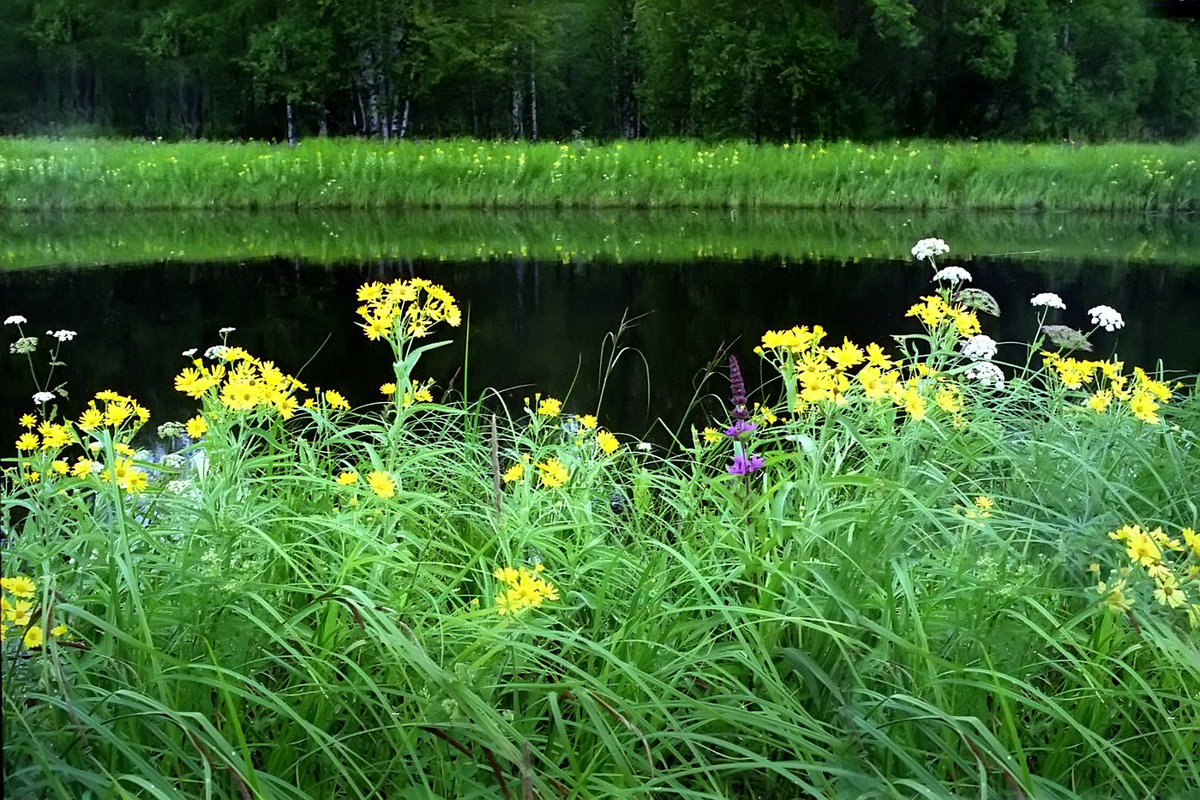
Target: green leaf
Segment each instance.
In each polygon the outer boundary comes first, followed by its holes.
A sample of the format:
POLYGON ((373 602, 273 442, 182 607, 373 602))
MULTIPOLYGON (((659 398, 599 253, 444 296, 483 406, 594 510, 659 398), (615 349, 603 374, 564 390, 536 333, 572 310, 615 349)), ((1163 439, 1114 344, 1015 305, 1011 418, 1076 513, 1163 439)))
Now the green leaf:
POLYGON ((959 292, 957 299, 967 306, 984 312, 995 317, 999 317, 1001 313, 998 301, 987 291, 975 288, 966 288, 959 292))
POLYGON ((1093 349, 1086 336, 1081 332, 1068 326, 1060 325, 1043 325, 1040 330, 1053 345, 1065 350, 1081 350, 1089 353, 1093 349))

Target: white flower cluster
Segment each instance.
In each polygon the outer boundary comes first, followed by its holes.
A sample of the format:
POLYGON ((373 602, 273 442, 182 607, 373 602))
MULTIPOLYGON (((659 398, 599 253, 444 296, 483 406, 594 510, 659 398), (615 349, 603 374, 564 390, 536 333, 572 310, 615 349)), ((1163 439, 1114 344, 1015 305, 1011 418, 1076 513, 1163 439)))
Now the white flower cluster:
POLYGON ((222 355, 230 349, 228 346, 222 345, 215 345, 206 349, 204 356, 210 360, 216 360, 222 355))
POLYGON ((65 330, 61 330, 57 331, 48 331, 45 333, 61 342, 71 341, 77 335, 75 331, 65 330))
POLYGON ((237 329, 233 327, 223 327, 219 329, 218 333, 223 336, 227 335, 233 332, 237 329))
POLYGON ((157 433, 158 437, 165 439, 179 438, 183 436, 185 432, 185 428, 184 424, 176 421, 162 423, 158 426, 157 433))
POLYGON ((948 281, 956 285, 962 282, 970 282, 973 280, 971 274, 966 270, 958 266, 950 266, 938 270, 933 276, 932 281, 948 281))
POLYGON ((3 324, 6 325, 14 324, 19 325, 27 323, 27 319, 25 317, 18 315, 13 315, 6 318, 3 324))
POLYGON ((193 357, 197 351, 197 348, 191 348, 182 352, 181 355, 189 358, 193 357))
POLYGON ((974 361, 991 361, 997 353, 997 342, 987 335, 979 334, 971 337, 963 342, 961 346, 961 353, 974 361))
POLYGON ((1110 332, 1124 327, 1124 321, 1122 315, 1118 312, 1110 307, 1105 305, 1100 305, 1088 310, 1093 324, 1103 327, 1110 332))
POLYGON ((31 396, 35 405, 40 405, 55 399, 55 395, 50 392, 40 391, 31 396))
POLYGON ((918 241, 913 247, 911 251, 912 255, 919 260, 923 260, 949 252, 949 247, 943 240, 936 238, 929 238, 918 241))
POLYGON ((998 389, 1003 388, 1005 380, 1003 373, 999 367, 989 361, 980 361, 975 363, 964 373, 968 379, 976 381, 985 386, 993 386, 998 389))
POLYGON ((1032 306, 1039 307, 1056 308, 1064 311, 1066 307, 1062 299, 1057 294, 1049 292, 1044 292, 1036 295, 1032 298, 1030 302, 1032 306))

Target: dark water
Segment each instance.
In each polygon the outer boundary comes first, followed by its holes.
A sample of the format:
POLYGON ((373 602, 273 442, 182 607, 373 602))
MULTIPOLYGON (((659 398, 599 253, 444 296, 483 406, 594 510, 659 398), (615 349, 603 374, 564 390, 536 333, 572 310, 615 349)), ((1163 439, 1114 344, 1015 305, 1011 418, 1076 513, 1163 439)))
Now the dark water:
MULTIPOLYGON (((65 328, 78 331, 78 339, 63 345, 57 380, 67 380, 71 397, 61 408, 74 418, 94 391, 108 387, 134 396, 153 411, 151 425, 192 416, 197 404, 172 388, 172 378, 187 362, 181 351, 218 343, 218 327, 238 328, 229 340, 313 384, 340 390, 355 404, 378 400, 378 384, 390 379, 390 350, 382 343, 368 341, 354 323, 355 290, 363 281, 417 275, 442 283, 459 299, 464 311, 464 327, 440 331, 454 343, 434 353, 417 371, 476 398, 488 386, 517 401, 537 391, 567 399, 568 411, 599 412, 602 422, 618 431, 643 435, 660 419, 675 429, 697 393, 726 394, 723 378, 701 383, 707 365, 723 361, 726 350, 740 357, 752 386, 764 379, 752 350, 765 329, 821 323, 833 337, 886 343, 890 334, 918 332, 917 322, 902 315, 918 296, 931 290, 927 265, 877 260, 859 263, 701 260, 670 264, 554 263, 510 259, 465 264, 395 260, 329 266, 277 260, 244 263, 156 264, 134 267, 0 272, 0 316, 24 315, 33 334, 65 328), (617 345, 635 350, 623 356, 599 399, 601 345, 624 319, 637 319, 617 345)), ((993 292, 1004 310, 999 321, 982 315, 985 332, 1000 340, 1029 341, 1037 322, 1028 298, 1038 291, 1057 291, 1069 306, 1055 321, 1089 328, 1086 309, 1103 303, 1122 311, 1128 326, 1117 334, 1096 334, 1097 354, 1119 353, 1129 365, 1154 366, 1160 358, 1169 370, 1200 372, 1200 271, 1073 261, 1059 263, 982 260, 958 261, 974 274, 974 286, 993 292)), ((12 455, 18 414, 31 410, 33 388, 24 359, 0 351, 0 453, 12 455)), ((6 345, 17 337, 14 326, 2 329, 6 345)), ((1018 358, 1015 346, 1000 357, 1018 358)), ((34 362, 44 370, 44 350, 34 362)))

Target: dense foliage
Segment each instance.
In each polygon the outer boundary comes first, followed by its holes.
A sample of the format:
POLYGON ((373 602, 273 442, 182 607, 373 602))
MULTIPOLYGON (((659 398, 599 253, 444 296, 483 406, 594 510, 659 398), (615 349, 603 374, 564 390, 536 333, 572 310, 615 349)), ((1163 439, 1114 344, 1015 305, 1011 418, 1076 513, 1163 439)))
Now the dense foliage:
POLYGON ((936 267, 946 243, 927 238, 911 252, 932 265, 935 287, 911 306, 894 345, 858 344, 812 325, 765 332, 755 352, 774 378, 751 386, 731 357, 708 427, 657 448, 609 431, 591 410, 538 394, 514 410, 448 393, 420 374, 429 337, 463 321, 456 299, 421 278, 363 284, 357 322, 371 346, 392 348, 378 403, 353 409, 336 389, 305 386, 281 366, 236 346, 236 330, 221 328, 219 344, 182 353, 175 388, 197 404, 190 419, 159 424, 156 448, 134 439, 152 414, 133 397, 103 389, 77 414, 61 413, 56 373, 76 334, 13 314, 3 322, 13 356, 28 363, 36 390, 0 486, 5 549, 2 617, 4 784, 13 797, 666 797, 1191 798, 1200 786, 1200 538, 1196 382, 1177 383, 1098 353, 1127 320, 1103 303, 1083 313, 1047 290, 1029 300, 1039 317, 1022 363, 1000 363, 988 329, 1001 309, 962 267, 936 267))
POLYGON ((918 136, 1141 137, 1188 137, 1200 130, 1200 30, 1194 20, 1151 17, 1145 0, 814 0, 804 3, 740 0, 171 0, 147 5, 131 0, 6 0, 0 34, 0 132, 83 131, 171 137, 283 137, 317 130, 391 138, 405 135, 550 138, 678 135, 767 139, 918 136))

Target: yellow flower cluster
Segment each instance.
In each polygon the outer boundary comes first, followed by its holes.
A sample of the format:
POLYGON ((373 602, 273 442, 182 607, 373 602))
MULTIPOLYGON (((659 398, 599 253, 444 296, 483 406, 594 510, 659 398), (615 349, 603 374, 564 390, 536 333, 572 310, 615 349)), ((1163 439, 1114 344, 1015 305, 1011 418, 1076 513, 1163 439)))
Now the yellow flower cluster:
POLYGON ((991 511, 995 508, 994 500, 984 494, 973 498, 971 506, 967 507, 956 507, 955 511, 961 513, 965 518, 973 520, 980 520, 992 517, 991 511))
POLYGON ((493 574, 495 578, 507 587, 496 596, 495 603, 498 615, 518 615, 531 608, 538 608, 547 600, 558 600, 559 596, 557 589, 547 580, 539 576, 544 572, 544 566, 539 563, 532 569, 525 567, 516 568, 505 567, 495 570, 493 574))
POLYGON ((373 341, 389 337, 396 331, 403 338, 419 338, 427 336, 434 325, 443 321, 454 328, 461 324, 461 312, 454 298, 441 286, 419 278, 408 280, 398 280, 388 283, 373 282, 361 285, 356 296, 363 304, 356 311, 364 320, 360 325, 367 337, 373 341))
POLYGON ((559 488, 569 482, 570 474, 562 461, 556 458, 552 458, 534 465, 540 474, 540 486, 551 489, 559 488))
POLYGON ((414 379, 411 382, 411 387, 403 393, 401 400, 401 408, 408 408, 417 403, 433 403, 433 397, 431 391, 433 384, 432 379, 423 383, 414 379))
POLYGON ((810 329, 806 326, 798 326, 786 331, 767 331, 755 352, 773 364, 783 377, 792 411, 799 414, 825 403, 845 405, 858 395, 872 403, 890 402, 916 420, 925 419, 929 408, 927 393, 932 385, 938 387, 934 398, 936 405, 950 415, 956 428, 964 425, 961 390, 922 364, 917 365, 917 373, 906 378, 901 368, 875 342, 861 348, 846 337, 839 346, 822 346, 825 330, 819 324, 810 329))
MULTIPOLYGON (((532 465, 538 471, 539 485, 543 488, 553 489, 563 487, 570 479, 570 472, 559 458, 550 458, 532 465)), ((526 454, 521 460, 509 466, 501 476, 504 483, 512 483, 520 481, 524 478, 529 458, 526 454)))
MULTIPOLYGON (((605 456, 613 455, 620 447, 620 443, 616 436, 606 429, 600 427, 596 416, 591 414, 574 417, 574 421, 576 432, 574 439, 576 445, 585 448, 594 441, 595 448, 605 456)), ((552 400, 556 404, 560 401, 552 400)), ((556 414, 559 407, 556 406, 556 414)))
POLYGON ((1125 405, 1136 419, 1155 425, 1161 420, 1157 413, 1161 405, 1168 402, 1172 394, 1171 390, 1165 383, 1152 379, 1140 367, 1135 368, 1131 386, 1129 377, 1123 374, 1123 361, 1082 360, 1073 358, 1065 358, 1056 353, 1042 351, 1044 362, 1067 389, 1078 390, 1086 388, 1089 393, 1084 405, 1098 414, 1107 412, 1116 400, 1125 405))
MULTIPOLYGON (((393 497, 397 492, 398 483, 389 472, 374 470, 367 474, 364 479, 367 487, 374 494, 385 499, 393 497)), ((361 477, 355 470, 345 470, 336 476, 334 481, 337 485, 345 487, 357 485, 361 477)), ((357 504, 356 496, 352 501, 352 506, 357 504)))
MULTIPOLYGON (((1140 568, 1155 583, 1154 600, 1164 607, 1181 610, 1187 613, 1190 625, 1194 628, 1200 627, 1200 603, 1190 601, 1189 592, 1196 593, 1200 588, 1200 536, 1190 527, 1181 528, 1179 539, 1168 535, 1159 527, 1144 530, 1140 525, 1125 525, 1107 535, 1125 546, 1125 555, 1131 566, 1140 568)), ((1125 569, 1121 580, 1111 586, 1102 582, 1097 589, 1102 596, 1101 604, 1115 611, 1128 611, 1134 600, 1125 593, 1129 571, 1125 569)))
MULTIPOLYGON (((219 362, 207 367, 201 359, 196 359, 174 379, 175 389, 195 399, 201 399, 212 390, 216 390, 216 399, 226 409, 236 412, 250 411, 258 409, 273 409, 284 419, 290 418, 300 405, 293 393, 308 390, 305 385, 293 377, 284 373, 270 361, 261 361, 238 346, 223 349, 218 355, 219 362)), ((201 436, 208 425, 201 419, 189 424, 189 436, 195 432, 201 436)))
POLYGON ((917 317, 931 334, 947 326, 951 326, 963 340, 981 332, 980 323, 975 313, 958 304, 949 303, 937 294, 921 297, 922 302, 914 305, 908 309, 905 316, 917 317))
POLYGON ((71 476, 82 480, 98 472, 104 481, 115 479, 120 488, 132 493, 143 491, 148 483, 148 475, 133 465, 134 450, 128 443, 150 416, 150 412, 131 397, 108 389, 96 393, 75 423, 69 420, 58 423, 45 420, 39 423, 32 414, 23 414, 19 421, 26 430, 17 438, 16 447, 23 456, 21 467, 24 481, 33 484, 54 476, 71 476), (115 471, 105 469, 103 464, 91 457, 102 448, 101 430, 109 434, 113 449, 118 456, 115 471), (71 444, 80 444, 87 454, 78 456, 73 466, 66 458, 58 458, 61 450, 71 444), (46 454, 38 458, 34 455, 37 450, 46 454), (36 425, 37 433, 30 430, 36 425))
POLYGON ((40 620, 34 625, 33 618, 37 588, 36 583, 30 578, 19 575, 11 578, 0 578, 0 641, 4 640, 12 628, 21 629, 20 641, 27 650, 41 647, 48 633, 51 636, 63 636, 67 631, 66 626, 60 624, 46 632, 45 622, 40 620))

